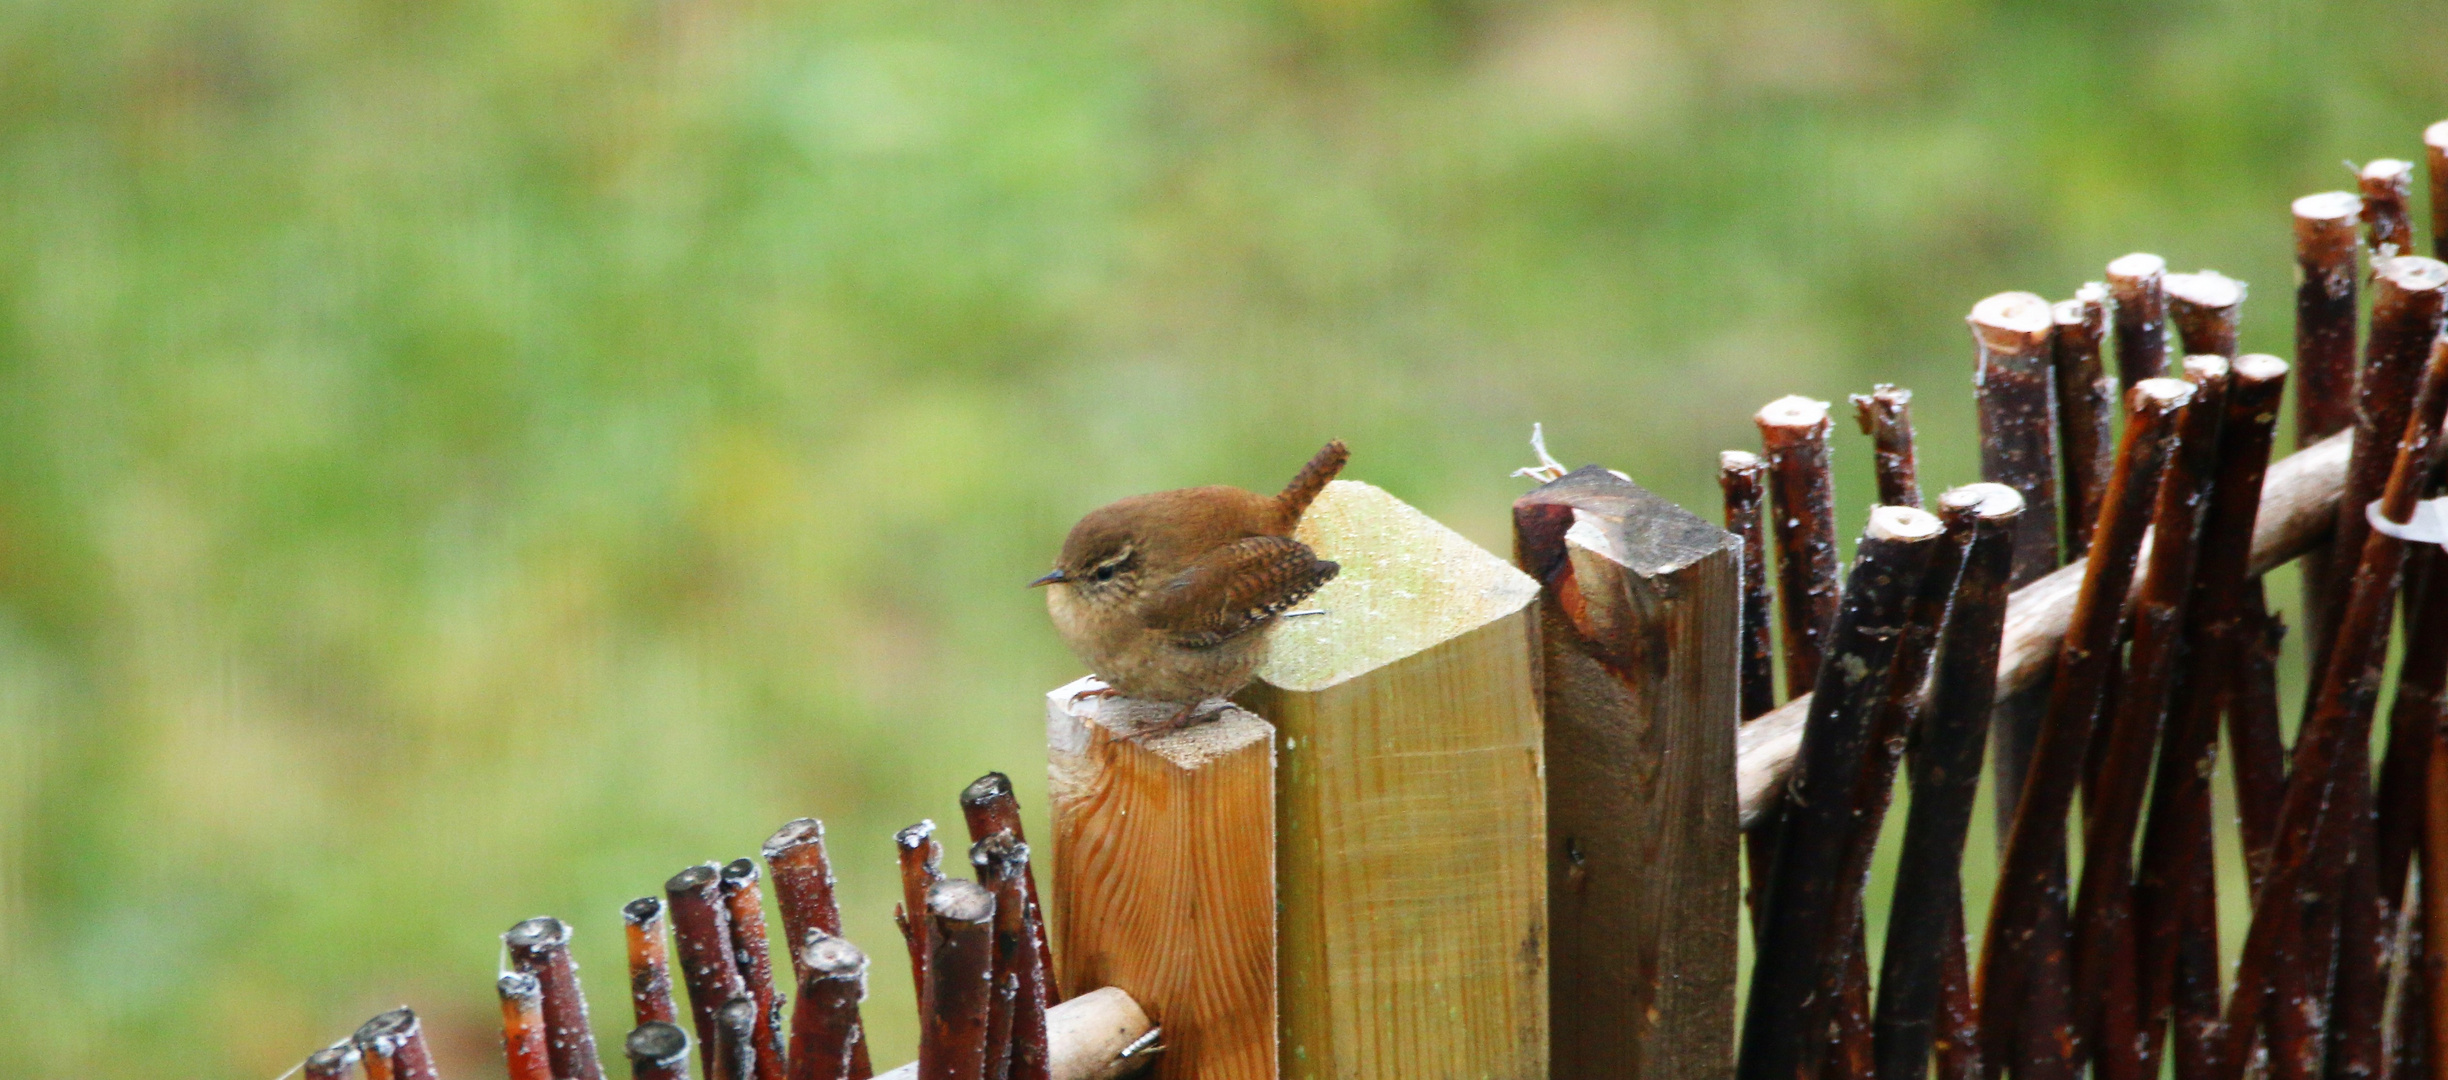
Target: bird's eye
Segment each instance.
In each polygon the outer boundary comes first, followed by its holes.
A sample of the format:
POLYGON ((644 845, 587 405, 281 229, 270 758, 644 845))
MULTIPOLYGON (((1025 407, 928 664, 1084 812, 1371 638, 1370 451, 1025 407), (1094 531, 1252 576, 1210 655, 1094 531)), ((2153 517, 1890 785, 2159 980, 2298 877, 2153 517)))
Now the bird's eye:
POLYGON ((1097 582, 1110 582, 1118 570, 1118 563, 1108 563, 1095 569, 1093 576, 1097 582))

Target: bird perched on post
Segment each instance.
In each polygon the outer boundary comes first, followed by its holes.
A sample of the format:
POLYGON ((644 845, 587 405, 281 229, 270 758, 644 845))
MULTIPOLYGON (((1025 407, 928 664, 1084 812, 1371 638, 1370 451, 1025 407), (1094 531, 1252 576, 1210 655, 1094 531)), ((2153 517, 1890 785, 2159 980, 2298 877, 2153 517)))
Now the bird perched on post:
POLYGON ((1339 564, 1321 559, 1291 534, 1310 504, 1346 463, 1349 451, 1339 439, 1321 449, 1280 494, 1269 497, 1231 486, 1206 486, 1127 497, 1087 514, 1070 532, 1053 570, 1030 584, 1047 587, 1049 613, 1062 640, 1110 687, 1102 693, 1183 706, 1161 729, 1175 729, 1191 721, 1201 704, 1246 687, 1266 654, 1269 633, 1291 607, 1337 575, 1339 564))

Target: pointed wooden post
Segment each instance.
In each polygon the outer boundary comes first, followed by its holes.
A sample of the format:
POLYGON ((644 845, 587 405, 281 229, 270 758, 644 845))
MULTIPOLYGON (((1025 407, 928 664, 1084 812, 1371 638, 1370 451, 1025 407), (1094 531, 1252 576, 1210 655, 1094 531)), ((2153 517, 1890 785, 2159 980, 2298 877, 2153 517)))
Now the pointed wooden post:
POLYGON ((1543 657, 1547 760, 1549 924, 1556 948, 1550 978, 1553 1075, 1661 1080, 1731 1076, 1739 896, 1735 762, 1741 555, 1740 539, 1611 472, 1591 466, 1551 482, 1515 502, 1517 561, 1546 587, 1537 606, 1543 657))
POLYGON ((1544 783, 1533 580, 1390 494, 1365 484, 1338 480, 1310 508, 1295 535, 1344 569, 1307 603, 1325 614, 1290 620, 1277 631, 1271 657, 1241 700, 1279 732, 1278 815, 1282 1072, 1300 1080, 1420 1080, 1449 1077, 1531 1080, 1548 1076, 1547 956, 1544 783))
POLYGON ((1103 686, 1089 677, 1048 694, 1049 797, 1054 819, 1055 954, 1066 999, 1108 986, 1125 990, 1164 1026, 1166 1049, 1152 1072, 1160 1080, 1272 1080, 1276 1075, 1275 731, 1264 720, 1234 707, 1180 730, 1149 736, 1137 734, 1147 723, 1168 721, 1179 707, 1080 695, 1103 686))

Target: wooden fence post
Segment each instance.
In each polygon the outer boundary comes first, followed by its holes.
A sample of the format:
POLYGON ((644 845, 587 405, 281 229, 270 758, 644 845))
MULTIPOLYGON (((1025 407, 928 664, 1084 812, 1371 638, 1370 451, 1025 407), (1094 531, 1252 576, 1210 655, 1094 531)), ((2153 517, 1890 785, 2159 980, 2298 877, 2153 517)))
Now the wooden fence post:
POLYGON ((1147 705, 1117 697, 1080 698, 1103 685, 1087 677, 1048 694, 1049 795, 1055 824, 1055 949, 1064 997, 1075 998, 1107 985, 1125 990, 1163 1026, 1166 1049, 1152 1074, 1160 1080, 1272 1080, 1276 1075, 1275 731, 1263 719, 1236 708, 1183 729, 1146 738, 1133 736, 1145 723, 1167 721, 1178 707, 1147 705))
POLYGON ((1281 740, 1277 819, 1281 931, 1281 1071, 1297 1080, 1544 1080, 1548 1045, 1544 779, 1533 580, 1379 488, 1338 480, 1309 509, 1295 535, 1343 570, 1307 604, 1326 613, 1287 621, 1243 704, 1276 724, 1281 740))
POLYGON ((1551 976, 1553 1075, 1658 1080, 1731 1076, 1739 899, 1735 766, 1741 552, 1738 538, 1609 471, 1591 466, 1544 485, 1515 502, 1517 560, 1546 587, 1538 606, 1545 684, 1550 928, 1557 942, 1551 976))

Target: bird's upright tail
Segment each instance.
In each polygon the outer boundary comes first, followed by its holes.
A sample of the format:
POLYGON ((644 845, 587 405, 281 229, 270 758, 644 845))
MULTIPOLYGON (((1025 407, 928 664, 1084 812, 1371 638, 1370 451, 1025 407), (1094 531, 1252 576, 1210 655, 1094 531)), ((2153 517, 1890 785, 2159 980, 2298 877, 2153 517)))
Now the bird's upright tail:
POLYGON ((1283 531, 1288 535, 1316 497, 1339 473, 1349 458, 1349 450, 1340 439, 1329 442, 1309 461, 1277 497, 1278 510, 1283 531))

